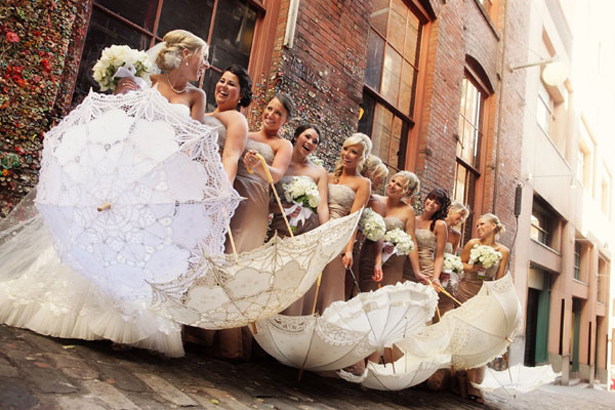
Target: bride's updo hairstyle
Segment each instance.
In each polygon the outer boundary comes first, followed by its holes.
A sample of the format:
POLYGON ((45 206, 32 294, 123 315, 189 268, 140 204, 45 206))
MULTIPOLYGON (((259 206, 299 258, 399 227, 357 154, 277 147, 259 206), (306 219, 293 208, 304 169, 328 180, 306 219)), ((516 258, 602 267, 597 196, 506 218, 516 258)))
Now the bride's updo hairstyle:
POLYGON ((505 232, 505 228, 498 217, 494 214, 490 213, 486 213, 486 214, 481 215, 479 219, 484 219, 490 222, 495 225, 494 231, 493 231, 496 236, 505 232))
MULTIPOLYGON (((342 147, 347 147, 352 145, 361 144, 363 147, 363 151, 361 155, 361 159, 358 165, 357 170, 360 174, 371 152, 372 147, 372 143, 369 137, 362 133, 354 133, 349 137, 345 140, 342 147)), ((334 176, 339 177, 342 172, 343 164, 340 153, 340 157, 337 162, 334 171, 334 176)))
POLYGON ((403 197, 409 197, 415 194, 420 188, 420 182, 417 176, 412 172, 406 170, 402 170, 395 174, 391 179, 398 177, 403 178, 405 182, 402 189, 404 193, 403 197))
POLYGON ((204 40, 188 31, 179 29, 168 32, 163 39, 165 46, 159 53, 156 59, 156 64, 161 70, 166 72, 179 67, 182 60, 182 50, 186 49, 193 53, 195 53, 202 49, 206 56, 208 52, 208 45, 204 40))

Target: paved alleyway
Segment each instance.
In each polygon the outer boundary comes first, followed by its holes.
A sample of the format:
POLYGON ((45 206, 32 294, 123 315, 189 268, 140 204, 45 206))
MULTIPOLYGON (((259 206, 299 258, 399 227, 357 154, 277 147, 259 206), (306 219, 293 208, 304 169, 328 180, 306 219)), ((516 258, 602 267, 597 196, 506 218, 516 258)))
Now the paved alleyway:
POLYGON ((248 363, 234 363, 213 359, 191 350, 183 359, 162 359, 145 351, 135 349, 122 352, 112 351, 109 342, 88 342, 47 338, 25 330, 0 326, 0 409, 75 410, 156 409, 183 408, 230 410, 263 409, 368 409, 399 410, 407 408, 420 409, 591 409, 599 410, 615 408, 615 394, 581 387, 547 386, 517 399, 504 400, 489 395, 485 407, 444 393, 437 393, 416 389, 392 393, 364 391, 358 386, 338 380, 323 378, 307 373, 301 382, 297 382, 297 371, 267 360, 248 363))

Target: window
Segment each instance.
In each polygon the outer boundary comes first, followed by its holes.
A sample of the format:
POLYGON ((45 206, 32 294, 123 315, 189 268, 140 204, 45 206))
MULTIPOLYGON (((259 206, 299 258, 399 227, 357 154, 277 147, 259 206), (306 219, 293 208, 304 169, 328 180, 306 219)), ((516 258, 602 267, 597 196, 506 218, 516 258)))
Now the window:
POLYGON ((421 36, 425 19, 421 18, 418 12, 409 6, 402 0, 379 0, 374 2, 368 37, 367 64, 365 74, 365 83, 362 106, 364 113, 359 122, 359 131, 371 136, 374 145, 373 150, 393 172, 404 168, 407 136, 414 123, 413 118, 416 95, 421 36))
POLYGON ((553 138, 552 133, 552 124, 554 121, 554 104, 553 100, 542 82, 540 82, 538 97, 537 110, 537 122, 541 129, 549 136, 553 138))
POLYGON ((531 219, 530 238, 536 241, 551 248, 556 248, 554 241, 554 233, 556 232, 558 223, 558 218, 545 202, 538 197, 534 197, 531 219))
POLYGON ((579 241, 575 241, 574 252, 574 279, 579 280, 581 280, 581 264, 582 246, 580 242, 579 241))
POLYGON ((94 0, 73 98, 73 104, 79 103, 91 88, 97 89, 97 85, 92 78, 91 69, 100 56, 102 49, 111 45, 127 45, 135 49, 146 50, 162 39, 165 33, 178 27, 192 32, 207 41, 210 46, 210 61, 213 67, 204 74, 203 85, 208 97, 208 109, 213 111, 213 88, 220 72, 231 62, 248 67, 256 22, 260 11, 247 0, 205 0, 201 1, 179 0, 136 0, 129 2, 117 0, 94 0))
POLYGON ((609 283, 608 276, 609 269, 609 265, 601 256, 598 260, 597 290, 597 301, 602 303, 606 303, 607 288, 609 283))
MULTIPOLYGON (((455 173, 453 198, 474 208, 475 202, 476 181, 480 176, 480 156, 482 137, 482 120, 484 103, 483 94, 479 88, 468 78, 464 78, 462 86, 456 151, 457 161, 455 173)), ((472 215, 470 215, 464 227, 463 238, 468 241, 472 229, 465 229, 473 226, 472 215)))

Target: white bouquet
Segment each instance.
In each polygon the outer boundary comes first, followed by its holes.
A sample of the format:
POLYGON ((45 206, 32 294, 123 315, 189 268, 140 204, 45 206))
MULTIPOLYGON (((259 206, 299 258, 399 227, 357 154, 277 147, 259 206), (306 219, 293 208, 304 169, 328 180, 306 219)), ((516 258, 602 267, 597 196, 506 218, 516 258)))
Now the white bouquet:
POLYGON ((314 181, 310 178, 305 176, 294 176, 289 184, 282 184, 284 191, 286 200, 289 202, 293 202, 308 208, 314 212, 315 212, 321 200, 318 188, 314 181))
POLYGON ((383 253, 382 257, 382 261, 383 265, 393 254, 406 255, 410 253, 414 248, 414 243, 410 235, 403 230, 399 228, 395 228, 386 232, 384 236, 385 246, 394 246, 395 250, 391 253, 383 253))
POLYGON ((443 268, 443 272, 461 274, 463 271, 463 264, 460 257, 456 255, 445 253, 444 256, 443 268))
POLYGON ((440 280, 442 287, 446 289, 450 294, 456 294, 460 279, 463 273, 463 264, 460 257, 456 255, 445 253, 442 272, 440 276, 440 280))
MULTIPOLYGON (((469 264, 480 264, 483 268, 488 269, 496 263, 502 258, 502 254, 494 249, 493 247, 487 245, 483 245, 475 244, 470 251, 469 264)), ((484 276, 484 272, 479 272, 478 276, 479 278, 484 276)))
POLYGON ((99 84, 101 91, 111 90, 115 91, 120 78, 125 77, 133 78, 143 88, 149 81, 149 74, 152 68, 152 65, 144 51, 135 50, 125 45, 114 45, 104 49, 100 58, 93 67, 93 78, 99 84))
POLYGON ((396 228, 391 230, 387 231, 384 237, 385 242, 391 243, 396 249, 396 253, 406 255, 410 253, 414 248, 414 243, 410 235, 400 228, 396 228))
POLYGON ((366 238, 372 241, 377 241, 383 238, 385 234, 386 230, 386 226, 383 217, 374 211, 370 208, 364 208, 361 218, 359 222, 359 227, 366 238))

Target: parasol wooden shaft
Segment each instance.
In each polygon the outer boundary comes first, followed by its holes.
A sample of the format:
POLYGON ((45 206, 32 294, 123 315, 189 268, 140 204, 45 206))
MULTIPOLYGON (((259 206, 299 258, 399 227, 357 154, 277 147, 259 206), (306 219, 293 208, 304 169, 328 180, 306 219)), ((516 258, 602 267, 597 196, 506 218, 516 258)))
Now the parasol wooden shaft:
POLYGON ((322 272, 317 279, 316 288, 315 294, 313 302, 312 315, 315 314, 317 303, 319 292, 321 286, 322 276, 322 272))
POLYGON ((392 366, 393 372, 395 375, 396 371, 395 369, 394 362, 393 350, 392 348, 388 348, 390 359, 392 366))
POLYGON ((107 202, 105 202, 97 208, 97 211, 100 212, 109 210, 111 207, 111 203, 107 202))
MULTIPOLYGON (((295 236, 294 235, 287 218, 283 207, 281 201, 279 197, 272 177, 265 159, 260 154, 256 153, 256 157, 260 160, 268 180, 272 188, 273 193, 275 197, 288 231, 291 238, 295 236)), ((252 169, 248 168, 249 173, 255 172, 252 169)))
POLYGON ((461 306, 462 303, 459 301, 449 293, 449 292, 442 288, 440 292, 442 293, 451 299, 460 306, 461 306))

